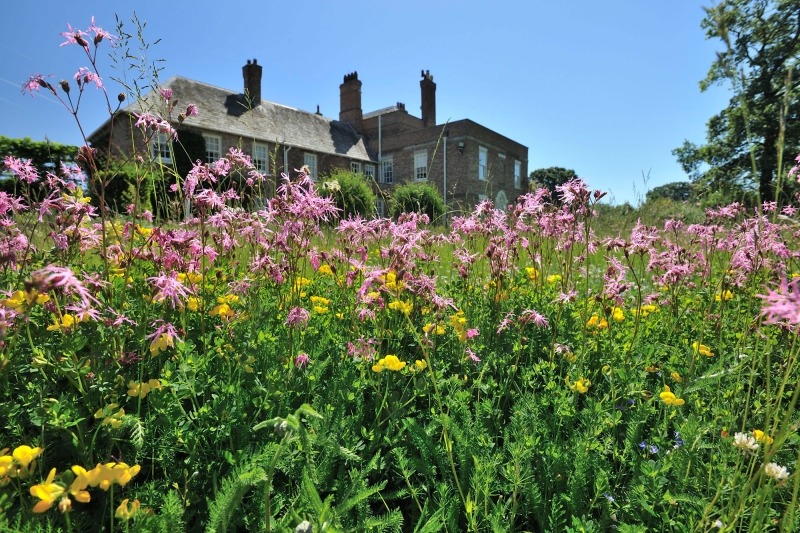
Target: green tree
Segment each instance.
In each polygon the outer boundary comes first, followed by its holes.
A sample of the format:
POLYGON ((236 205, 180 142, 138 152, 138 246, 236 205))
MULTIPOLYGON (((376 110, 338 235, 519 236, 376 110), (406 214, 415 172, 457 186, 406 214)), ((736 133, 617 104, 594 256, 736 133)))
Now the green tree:
POLYGON ((551 167, 547 168, 543 168, 532 171, 529 176, 529 187, 534 188, 539 188, 543 187, 548 189, 554 198, 556 197, 556 186, 561 185, 578 176, 574 170, 560 167, 551 167))
POLYGON ((796 154, 800 143, 800 121, 784 119, 796 116, 799 111, 796 95, 800 73, 791 73, 800 58, 800 0, 727 0, 708 10, 700 26, 706 30, 706 39, 720 38, 727 48, 712 63, 707 77, 699 83, 702 92, 714 85, 732 83, 734 92, 728 106, 708 121, 706 144, 699 146, 687 140, 673 152, 689 177, 704 192, 726 192, 735 197, 758 191, 762 201, 774 200, 779 180, 784 180, 788 166, 782 163, 796 154))
POLYGON ((441 218, 444 212, 444 205, 443 198, 435 187, 427 183, 408 183, 398 186, 393 190, 389 208, 391 217, 396 218, 401 214, 407 212, 415 212, 427 214, 432 223, 441 222, 441 218))
POLYGON ((681 202, 686 201, 692 198, 694 193, 691 182, 673 182, 660 186, 656 187, 646 193, 646 200, 649 202, 664 198, 677 202, 681 202))
POLYGON ((57 172, 60 162, 73 163, 78 152, 78 147, 47 141, 34 141, 30 138, 10 138, 0 135, 0 160, 8 156, 12 156, 22 159, 29 159, 43 177, 46 171, 57 172))
POLYGON ((359 215, 365 218, 371 217, 375 211, 375 196, 369 184, 361 173, 355 173, 341 169, 334 169, 330 175, 321 177, 322 195, 334 197, 337 207, 341 209, 340 218, 346 218, 352 215, 359 215))

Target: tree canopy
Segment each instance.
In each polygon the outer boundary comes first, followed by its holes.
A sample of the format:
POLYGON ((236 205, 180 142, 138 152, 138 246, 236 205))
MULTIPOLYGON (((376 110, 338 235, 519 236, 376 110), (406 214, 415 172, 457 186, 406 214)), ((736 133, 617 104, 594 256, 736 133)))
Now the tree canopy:
POLYGON ((775 198, 779 171, 784 182, 789 165, 785 162, 794 158, 800 146, 800 123, 795 118, 799 110, 796 98, 800 72, 792 72, 800 57, 800 0, 727 0, 708 10, 700 26, 706 30, 706 39, 720 39, 726 47, 712 63, 706 78, 700 82, 701 92, 714 85, 732 83, 734 90, 729 105, 708 121, 706 144, 699 146, 687 140, 673 151, 685 171, 701 192, 728 191, 730 200, 757 190, 764 202, 775 198))
POLYGON ((34 141, 30 138, 10 138, 0 135, 0 161, 7 156, 12 156, 22 159, 29 159, 43 177, 46 171, 57 172, 60 161, 67 163, 73 162, 78 152, 78 147, 47 141, 34 141))
POLYGON ((530 187, 543 187, 548 189, 551 195, 555 198, 557 186, 561 185, 578 176, 574 170, 560 167, 549 167, 535 170, 530 173, 529 178, 530 187))

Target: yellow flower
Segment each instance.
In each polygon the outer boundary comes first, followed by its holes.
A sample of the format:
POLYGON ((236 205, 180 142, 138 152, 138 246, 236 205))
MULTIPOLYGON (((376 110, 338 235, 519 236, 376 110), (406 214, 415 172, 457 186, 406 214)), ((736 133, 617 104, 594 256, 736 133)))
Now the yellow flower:
POLYGON ((604 318, 603 317, 597 325, 597 328, 600 329, 605 329, 608 327, 608 323, 606 319, 604 318))
POLYGON ((122 419, 126 413, 121 407, 117 413, 112 412, 118 407, 118 404, 113 403, 103 408, 99 409, 94 415, 95 419, 103 418, 102 426, 111 425, 114 430, 122 426, 122 419))
POLYGON ((326 306, 330 305, 331 300, 327 299, 323 297, 316 296, 312 296, 311 295, 310 300, 313 304, 321 305, 322 306, 326 306))
POLYGON ((45 482, 41 484, 35 485, 30 488, 30 494, 40 500, 33 508, 33 513, 41 513, 49 510, 56 501, 66 492, 66 488, 62 485, 53 483, 56 473, 56 468, 52 468, 45 482))
POLYGON ((22 467, 27 468, 29 464, 37 458, 44 451, 39 447, 32 448, 26 445, 22 445, 14 449, 12 456, 22 467))
POLYGON ((210 315, 213 316, 219 315, 221 319, 228 320, 234 316, 235 314, 231 307, 230 307, 228 303, 221 303, 217 305, 211 310, 210 315))
POLYGON ((115 517, 122 519, 127 521, 135 516, 138 512, 140 507, 140 503, 138 499, 134 500, 130 506, 129 510, 129 499, 125 498, 121 503, 116 510, 115 517))
POLYGON ((700 353, 701 354, 710 357, 716 355, 712 352, 711 352, 709 347, 705 345, 701 344, 696 340, 692 345, 696 353, 700 353))
POLYGON ((554 274, 547 277, 546 279, 548 283, 553 284, 558 282, 562 280, 562 276, 558 274, 554 274))
POLYGON ((428 365, 426 361, 422 360, 416 360, 414 364, 414 368, 418 371, 421 371, 426 369, 428 365))
POLYGON ((133 381, 129 381, 129 387, 128 396, 140 396, 141 398, 145 398, 147 394, 154 390, 162 390, 163 388, 160 382, 156 379, 151 379, 147 382, 137 383, 133 381))
POLYGON ((405 285, 402 281, 397 281, 395 271, 389 271, 386 276, 386 285, 387 289, 396 294, 400 292, 404 289, 405 285))
POLYGON ((612 310, 612 319, 618 322, 622 322, 625 320, 625 316, 623 311, 621 308, 615 307, 612 310))
POLYGON ((23 306, 26 302, 25 295, 23 291, 17 291, 12 294, 11 298, 2 301, 2 305, 8 308, 13 309, 18 309, 23 306))
POLYGON ((177 277, 178 281, 183 282, 188 280, 190 284, 197 284, 201 282, 203 278, 202 274, 194 272, 190 272, 186 273, 179 273, 177 277))
POLYGON ((324 264, 319 267, 318 272, 320 274, 325 276, 332 275, 333 275, 333 272, 330 266, 326 264, 324 264))
POLYGON ((599 317, 595 314, 593 314, 587 322, 586 325, 588 327, 592 327, 596 326, 599 322, 599 317))
POLYGON ((330 308, 318 305, 313 305, 312 310, 316 313, 320 314, 324 314, 328 313, 329 309, 330 308))
POLYGON ((446 326, 442 324, 428 323, 423 328, 424 333, 429 334, 444 335, 446 332, 446 326))
POLYGON ((75 476, 75 477, 68 491, 76 498, 76 500, 82 503, 88 503, 91 498, 89 492, 85 490, 89 485, 91 481, 91 476, 89 471, 87 471, 82 467, 78 465, 74 465, 71 469, 75 476))
POLYGON ((539 276, 539 273, 537 269, 533 267, 526 267, 525 269, 526 275, 530 282, 534 283, 538 280, 539 276))
POLYGON ((723 300, 728 301, 733 299, 733 294, 730 290, 726 290, 716 294, 715 299, 717 301, 721 301, 723 300))
POLYGON ((405 367, 406 363, 401 361, 394 355, 388 355, 378 361, 372 368, 373 371, 379 373, 383 371, 383 370, 398 371, 405 367))
POLYGON ((69 314, 62 314, 60 323, 56 317, 54 320, 54 324, 49 326, 46 328, 48 331, 52 331, 71 328, 77 322, 75 317, 69 314))
POLYGON ((344 319, 344 314, 340 312, 339 313, 335 313, 336 318, 341 320, 344 319))
POLYGON ((666 404, 670 406, 679 406, 684 405, 685 401, 682 399, 676 397, 671 391, 668 385, 664 385, 664 391, 660 393, 660 397, 664 402, 666 404))
POLYGON ((197 312, 200 307, 200 299, 195 297, 189 297, 187 301, 187 305, 186 305, 189 309, 189 310, 197 312))
POLYGON ((408 316, 413 309, 413 305, 410 301, 408 302, 403 302, 402 300, 398 300, 392 302, 388 304, 388 308, 394 310, 400 311, 408 316))
POLYGON ((238 303, 239 301, 239 296, 237 295, 230 294, 220 297, 217 298, 217 302, 220 304, 226 304, 230 305, 231 304, 238 303))
POLYGON ((7 476, 10 477, 16 477, 16 468, 13 462, 14 460, 12 456, 6 454, 8 447, 0 452, 0 479, 1 479, 7 476))
POLYGON ((151 355, 156 356, 162 351, 166 350, 167 347, 174 347, 174 342, 171 336, 165 333, 164 332, 150 347, 151 355))
POLYGON ((679 383, 682 382, 682 378, 678 372, 674 371, 672 373, 671 371, 671 376, 673 379, 674 380, 679 383))
POLYGON ((588 379, 581 377, 574 383, 571 382, 569 377, 567 374, 566 379, 566 384, 571 390, 576 391, 584 395, 588 390, 591 383, 588 379))
POLYGON ((774 439, 760 430, 754 430, 753 435, 756 441, 763 444, 768 445, 773 443, 774 439))

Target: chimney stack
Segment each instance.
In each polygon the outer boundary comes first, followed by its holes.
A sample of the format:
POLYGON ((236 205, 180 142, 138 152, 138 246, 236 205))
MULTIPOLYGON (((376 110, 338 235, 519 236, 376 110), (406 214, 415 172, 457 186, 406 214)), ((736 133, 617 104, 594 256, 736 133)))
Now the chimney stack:
POLYGON ((420 81, 421 93, 421 111, 423 127, 436 126, 436 101, 435 99, 436 85, 433 81, 433 77, 429 70, 425 71, 420 72, 423 79, 420 81))
POLYGON ((245 94, 249 95, 254 106, 258 105, 261 100, 261 88, 262 66, 258 65, 256 59, 253 59, 253 61, 247 60, 247 64, 242 68, 243 72, 245 94))
POLYGON ((344 76, 343 82, 340 86, 340 110, 339 121, 350 123, 357 132, 362 133, 362 126, 363 114, 361 104, 361 89, 362 83, 358 79, 357 71, 344 76))

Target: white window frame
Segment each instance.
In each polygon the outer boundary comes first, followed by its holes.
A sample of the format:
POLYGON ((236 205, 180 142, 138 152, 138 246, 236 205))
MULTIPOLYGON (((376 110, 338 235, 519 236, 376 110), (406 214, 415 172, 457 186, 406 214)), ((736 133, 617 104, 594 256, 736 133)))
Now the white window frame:
POLYGON ((419 182, 427 180, 428 165, 427 154, 427 150, 419 150, 414 152, 414 180, 419 182))
POLYGON ((382 197, 378 197, 377 199, 376 197, 375 207, 377 215, 380 218, 385 218, 385 202, 383 198, 382 197))
POLYGON ((516 189, 521 189, 521 161, 515 159, 514 164, 514 185, 516 189))
POLYGON ((478 178, 484 181, 488 180, 488 149, 484 147, 479 147, 478 170, 478 178))
POLYGON ((210 164, 218 160, 222 157, 222 140, 220 136, 203 134, 206 146, 206 162, 210 164), (212 147, 212 143, 216 145, 216 148, 212 147))
POLYGON ((151 148, 151 155, 154 160, 163 164, 172 164, 171 150, 170 147, 171 142, 168 135, 165 133, 159 133, 153 137, 151 148))
POLYGON ((382 156, 381 163, 381 170, 379 183, 389 184, 393 184, 393 155, 386 155, 382 156))
POLYGON ((269 148, 267 145, 259 143, 253 143, 252 156, 252 162, 257 171, 268 176, 270 175, 269 162, 269 148), (263 149, 263 159, 258 152, 262 151, 263 149))
POLYGON ((364 169, 364 176, 366 177, 374 180, 375 176, 375 165, 371 164, 365 164, 364 169))
POLYGON ((362 171, 362 166, 361 162, 351 161, 351 172, 355 174, 360 174, 362 171))
POLYGON ((313 181, 317 181, 317 155, 312 153, 304 153, 304 165, 309 168, 309 176, 313 181))

